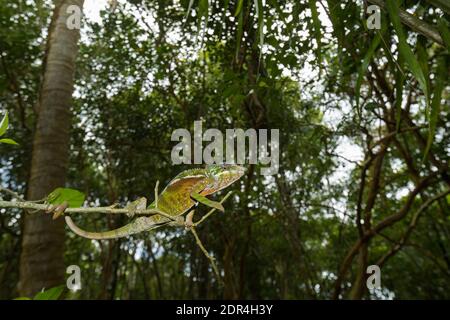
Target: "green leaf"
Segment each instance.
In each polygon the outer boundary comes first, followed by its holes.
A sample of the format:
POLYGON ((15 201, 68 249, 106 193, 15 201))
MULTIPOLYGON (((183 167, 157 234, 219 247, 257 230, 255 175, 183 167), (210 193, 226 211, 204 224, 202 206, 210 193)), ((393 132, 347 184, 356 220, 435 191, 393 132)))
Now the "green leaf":
POLYGON ((244 2, 243 0, 239 0, 234 16, 236 17, 237 16, 241 13, 243 6, 243 2, 244 2))
POLYGON ((207 17, 208 15, 208 9, 209 5, 208 0, 200 0, 199 3, 198 8, 199 14, 199 18, 203 17, 207 17))
POLYGON ((60 204, 66 201, 68 202, 68 206, 71 207, 81 207, 85 199, 85 194, 77 190, 68 188, 57 188, 48 195, 47 200, 50 204, 60 204))
POLYGON ((241 45, 241 41, 243 34, 243 12, 241 11, 239 15, 238 26, 237 32, 236 47, 236 60, 240 59, 239 58, 239 53, 241 45))
POLYGON ((36 296, 35 295, 34 300, 57 300, 61 295, 64 290, 65 286, 63 285, 62 285, 37 293, 36 296))
POLYGON ((373 56, 380 43, 381 39, 381 37, 379 33, 378 32, 372 41, 370 46, 367 52, 366 53, 359 71, 355 89, 356 103, 357 110, 359 117, 361 114, 359 102, 360 98, 360 90, 362 82, 364 75, 373 56))
POLYGON ((396 121, 396 128, 397 132, 400 128, 401 120, 402 103, 403 99, 403 91, 405 80, 405 76, 402 70, 403 70, 403 59, 400 57, 398 61, 399 68, 395 76, 395 89, 396 93, 395 94, 396 99, 395 99, 396 121))
POLYGON ((429 131, 428 135, 427 144, 424 155, 424 159, 426 158, 433 142, 439 116, 440 110, 440 104, 442 95, 442 91, 444 90, 446 79, 447 78, 446 73, 447 69, 445 57, 440 57, 438 62, 436 83, 433 92, 433 96, 431 104, 431 110, 429 124, 429 131))
POLYGON ((342 45, 345 41, 345 33, 343 17, 343 9, 333 1, 328 0, 328 6, 333 8, 332 10, 328 10, 328 14, 333 26, 333 31, 337 39, 339 44, 338 49, 339 54, 342 53, 342 49, 343 45, 342 45))
POLYGON ((13 299, 14 300, 33 300, 31 298, 27 297, 20 297, 13 299))
POLYGON ((13 140, 8 138, 3 138, 5 139, 0 139, 0 143, 10 144, 14 145, 18 145, 18 143, 13 140))
POLYGON ((198 27, 197 38, 200 31, 201 29, 202 31, 202 42, 203 42, 205 35, 205 30, 207 29, 208 23, 209 13, 208 15, 209 0, 199 0, 198 11, 199 12, 198 19, 198 27), (205 17, 205 21, 202 27, 202 18, 205 17))
POLYGON ((426 114, 428 114, 429 104, 429 96, 427 83, 425 75, 418 61, 406 41, 406 36, 403 29, 399 16, 399 1, 395 0, 386 0, 386 6, 389 13, 390 18, 398 37, 398 43, 399 51, 403 58, 405 62, 414 76, 417 80, 421 88, 424 93, 426 100, 426 114))
POLYGON ((448 23, 445 18, 442 18, 438 20, 438 28, 443 40, 448 52, 450 52, 450 31, 448 25, 448 23))
POLYGON ((223 31, 223 27, 226 23, 226 19, 228 11, 230 0, 225 0, 225 2, 223 8, 222 15, 222 19, 221 17, 222 23, 220 24, 220 28, 218 34, 220 36, 221 36, 223 31))
POLYGON ((4 117, 3 118, 0 123, 0 136, 2 136, 6 131, 7 130, 9 121, 8 120, 8 112, 6 112, 4 117))
POLYGON ((309 6, 311 11, 313 24, 314 28, 314 33, 318 48, 317 49, 317 53, 318 61, 320 64, 322 60, 321 49, 321 36, 322 38, 321 29, 321 25, 318 12, 316 5, 316 1, 314 0, 309 0, 309 6))
POLYGON ((264 43, 264 33, 263 31, 264 23, 263 8, 262 1, 260 0, 254 0, 254 1, 256 12, 258 19, 258 25, 260 48, 262 51, 262 47, 264 43))
POLYGON ((423 72, 425 77, 427 88, 430 88, 429 77, 428 55, 428 54, 425 48, 426 44, 427 43, 421 43, 426 41, 423 37, 419 37, 417 43, 416 47, 417 49, 417 53, 418 61, 423 72))
POLYGON ((184 23, 185 24, 187 22, 189 15, 191 11, 194 0, 190 0, 189 5, 188 3, 188 8, 185 16, 184 23))

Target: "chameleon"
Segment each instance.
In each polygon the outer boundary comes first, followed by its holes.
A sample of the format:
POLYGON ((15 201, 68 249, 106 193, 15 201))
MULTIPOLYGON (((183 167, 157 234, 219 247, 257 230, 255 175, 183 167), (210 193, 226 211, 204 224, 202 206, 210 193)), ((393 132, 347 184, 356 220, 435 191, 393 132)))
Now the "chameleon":
MULTIPOLYGON (((157 209, 164 213, 177 218, 181 216, 199 203, 219 210, 223 212, 224 209, 221 203, 208 199, 206 196, 217 192, 229 186, 241 178, 245 171, 242 166, 231 164, 225 164, 223 165, 209 165, 204 168, 198 168, 186 170, 182 172, 172 179, 157 198, 148 207, 148 209, 157 209)), ((69 228, 78 235, 86 238, 99 240, 120 238, 139 233, 144 231, 148 231, 173 222, 169 218, 158 215, 136 217, 129 223, 119 228, 103 232, 91 232, 80 229, 73 221, 70 216, 65 216, 65 220, 69 228)), ((143 197, 138 199, 127 206, 131 214, 137 210, 141 210, 145 209, 147 200, 143 197)))

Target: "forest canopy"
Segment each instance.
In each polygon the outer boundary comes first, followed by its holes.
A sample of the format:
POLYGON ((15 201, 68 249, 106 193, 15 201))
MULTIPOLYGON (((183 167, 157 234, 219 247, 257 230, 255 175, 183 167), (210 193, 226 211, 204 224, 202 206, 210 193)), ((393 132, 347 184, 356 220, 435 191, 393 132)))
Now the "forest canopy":
MULTIPOLYGON (((64 292, 64 298, 81 299, 450 299, 450 67, 450 6, 446 0, 293 1, 263 0, 110 0, 13 0, 0 2, 0 112, 3 119, 0 128, 0 300, 33 296, 42 290, 66 285, 68 266, 78 266, 81 273, 81 290, 64 292), (167 226, 113 240, 89 240, 72 233, 63 220, 72 208, 125 207, 142 196, 152 203, 158 182, 160 194, 181 173, 205 164, 173 164, 174 130, 185 129, 193 135, 196 121, 225 135, 228 128, 278 134, 279 165, 273 174, 260 174, 269 164, 244 162, 244 176, 208 198, 218 202, 231 192, 223 202, 224 212, 216 211, 190 232, 189 228, 167 226), (55 189, 69 194, 70 201, 54 215, 42 209, 55 189), (378 266, 382 282, 375 288, 368 287, 371 266, 378 266)), ((70 217, 83 229, 100 232, 121 227, 134 219, 124 214, 72 212, 70 217)), ((194 221, 200 220, 212 209, 197 198, 194 221)), ((269 138, 268 151, 275 145, 269 138)))

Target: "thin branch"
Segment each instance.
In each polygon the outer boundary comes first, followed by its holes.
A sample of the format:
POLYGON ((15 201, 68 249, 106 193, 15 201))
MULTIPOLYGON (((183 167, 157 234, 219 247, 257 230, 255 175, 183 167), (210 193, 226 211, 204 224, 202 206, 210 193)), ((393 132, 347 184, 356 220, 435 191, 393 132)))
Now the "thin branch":
MULTIPOLYGON (((220 284, 222 285, 223 283, 222 279, 218 270, 218 268, 213 257, 211 257, 203 245, 195 230, 195 226, 196 227, 202 223, 216 211, 216 208, 213 208, 197 222, 188 227, 189 229, 193 234, 196 240, 197 245, 198 245, 204 254, 210 262, 216 276, 220 284)), ((223 203, 231 196, 232 192, 230 191, 224 196, 220 202, 221 204, 223 203)), ((188 219, 192 221, 192 216, 188 219)), ((186 226, 188 226, 187 223, 186 226)))
MULTIPOLYGON (((77 213, 94 213, 138 215, 160 215, 172 221, 169 225, 174 226, 181 226, 186 227, 191 231, 195 238, 197 244, 205 255, 209 260, 220 284, 222 284, 222 280, 219 273, 214 257, 211 257, 203 245, 194 228, 202 223, 217 210, 214 208, 201 218, 199 221, 188 226, 185 221, 179 221, 179 217, 175 217, 165 213, 157 209, 136 210, 135 208, 115 208, 115 205, 105 207, 100 207, 84 208, 80 207, 76 208, 67 208, 63 211, 68 214, 77 213)), ((8 208, 31 209, 37 211, 45 211, 50 212, 54 210, 55 205, 46 203, 43 204, 24 200, 19 194, 11 190, 0 187, 0 190, 9 194, 19 201, 6 201, 0 200, 0 208, 8 208)), ((231 196, 232 192, 230 191, 224 196, 220 202, 221 204, 227 200, 231 196)), ((159 182, 157 182, 155 188, 155 200, 157 203, 158 195, 158 188, 159 182)))
POLYGON ((359 167, 361 167, 360 161, 353 160, 346 158, 346 157, 339 154, 334 153, 332 152, 328 152, 329 155, 333 157, 336 157, 353 164, 359 167))
POLYGON ((24 199, 21 195, 16 192, 6 188, 2 187, 0 187, 0 192, 3 192, 9 194, 11 197, 20 201, 24 201, 24 199))
POLYGON ((373 148, 378 145, 395 136, 401 133, 418 130, 427 128, 426 124, 421 126, 411 127, 404 128, 399 131, 393 131, 387 134, 378 140, 373 143, 370 147, 373 148))
POLYGON ((221 283, 222 285, 222 280, 219 273, 217 266, 215 262, 215 258, 209 255, 209 254, 203 245, 201 241, 196 232, 194 227, 191 227, 190 230, 194 236, 196 240, 197 245, 198 245, 204 254, 209 260, 211 264, 215 274, 220 284, 221 283))
MULTIPOLYGON (((156 215, 160 215, 178 223, 177 217, 172 216, 158 209, 150 209, 136 210, 133 208, 115 208, 116 204, 105 207, 86 207, 68 208, 64 210, 64 213, 72 214, 75 213, 85 213, 90 214, 94 213, 115 214, 122 214, 145 215, 149 216, 156 215)), ((0 187, 0 192, 4 192, 8 194, 19 201, 10 201, 0 200, 0 208, 11 208, 28 209, 39 211, 53 211, 55 205, 46 203, 37 203, 45 200, 29 201, 24 200, 22 196, 15 192, 6 188, 0 187)), ((215 209, 212 209, 196 223, 193 225, 197 226, 204 222, 207 218, 215 212, 215 209)), ((232 192, 230 190, 220 202, 221 204, 227 200, 231 196, 232 192)), ((158 182, 154 190, 157 192, 158 182)))
MULTIPOLYGON (((433 27, 427 23, 411 14, 406 11, 399 9, 399 17, 402 23, 410 27, 414 31, 419 33, 439 44, 444 45, 443 39, 437 30, 433 27)), ((385 2, 382 0, 370 0, 368 1, 379 6, 385 9, 385 2)))
POLYGON ((410 235, 417 224, 418 220, 423 212, 434 202, 447 195, 450 193, 450 189, 448 189, 424 202, 416 212, 413 217, 408 228, 399 241, 397 241, 395 246, 388 252, 382 257, 381 257, 377 263, 377 265, 381 267, 388 259, 396 254, 406 243, 410 235))
MULTIPOLYGON (((176 218, 157 209, 134 210, 131 208, 115 208, 112 206, 107 207, 96 207, 86 208, 82 207, 72 208, 67 208, 64 212, 69 214, 78 213, 87 213, 91 214, 94 213, 117 214, 129 214, 133 213, 135 215, 160 215, 169 219, 176 222, 176 218)), ((30 209, 46 211, 49 211, 53 209, 54 205, 50 204, 41 204, 28 201, 6 201, 0 200, 0 208, 11 208, 30 209)))
MULTIPOLYGON (((347 211, 346 210, 342 210, 331 205, 322 204, 309 202, 303 202, 304 206, 311 207, 323 208, 326 209, 338 212, 342 214, 347 217, 351 217, 351 215, 347 213, 347 211)), ((300 206, 296 206, 296 208, 300 208, 300 206)))
POLYGON ((338 276, 335 282, 335 286, 333 295, 333 299, 338 299, 341 291, 341 285, 344 277, 351 265, 354 258, 359 251, 360 247, 367 243, 372 238, 386 228, 392 225, 405 217, 409 211, 417 195, 418 194, 433 183, 433 179, 439 174, 435 172, 430 175, 422 179, 417 185, 409 194, 403 207, 396 212, 378 223, 372 228, 364 232, 363 237, 358 239, 348 252, 345 257, 339 269, 338 276))
MULTIPOLYGON (((217 210, 214 208, 213 208, 197 222, 192 225, 195 227, 196 227, 203 222, 211 215, 217 210)), ((231 196, 232 192, 231 190, 230 192, 228 192, 220 202, 222 204, 231 196)))

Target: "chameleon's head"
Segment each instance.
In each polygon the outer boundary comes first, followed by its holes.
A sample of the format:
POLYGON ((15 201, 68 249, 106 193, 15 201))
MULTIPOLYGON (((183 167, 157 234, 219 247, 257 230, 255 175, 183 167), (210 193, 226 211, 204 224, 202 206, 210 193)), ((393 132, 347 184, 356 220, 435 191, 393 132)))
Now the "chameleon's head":
POLYGON ((206 173, 208 177, 212 178, 208 184, 205 188, 201 193, 202 195, 206 195, 214 193, 220 190, 225 188, 241 178, 245 172, 245 168, 241 166, 232 164, 224 164, 222 165, 208 165, 206 168, 206 173))

